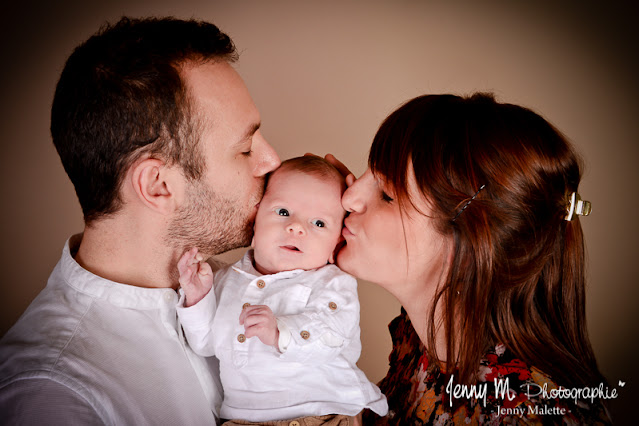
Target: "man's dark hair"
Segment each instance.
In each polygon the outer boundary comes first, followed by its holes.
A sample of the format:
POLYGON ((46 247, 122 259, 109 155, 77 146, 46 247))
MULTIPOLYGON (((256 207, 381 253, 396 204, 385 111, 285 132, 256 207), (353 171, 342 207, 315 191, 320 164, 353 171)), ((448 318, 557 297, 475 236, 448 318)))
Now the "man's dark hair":
POLYGON ((182 167, 187 178, 198 179, 206 167, 198 148, 199 134, 185 85, 180 76, 180 69, 185 63, 218 60, 233 62, 238 58, 233 41, 214 25, 206 22, 168 18, 131 19, 124 17, 114 25, 107 25, 81 45, 77 47, 67 61, 57 86, 52 106, 51 121, 52 138, 66 172, 74 185, 86 223, 115 212, 121 207, 120 187, 125 174, 131 164, 146 153, 182 167))

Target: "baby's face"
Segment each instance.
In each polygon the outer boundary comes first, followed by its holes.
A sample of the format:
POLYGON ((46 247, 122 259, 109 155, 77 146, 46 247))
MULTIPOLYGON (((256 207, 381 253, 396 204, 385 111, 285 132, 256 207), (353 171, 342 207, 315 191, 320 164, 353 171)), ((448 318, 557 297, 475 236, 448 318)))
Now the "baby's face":
POLYGON ((293 170, 282 170, 273 174, 269 180, 266 192, 260 204, 256 217, 253 243, 256 268, 261 274, 267 274, 296 269, 314 269, 325 265, 329 259, 332 263, 332 254, 340 238, 345 211, 341 204, 341 185, 333 178, 323 178, 293 170))

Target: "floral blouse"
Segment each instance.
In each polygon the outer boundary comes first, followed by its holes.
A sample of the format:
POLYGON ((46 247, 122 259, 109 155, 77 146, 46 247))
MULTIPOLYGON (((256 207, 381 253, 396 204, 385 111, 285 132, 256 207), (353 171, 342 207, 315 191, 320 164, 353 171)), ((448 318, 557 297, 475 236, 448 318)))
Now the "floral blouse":
POLYGON ((568 424, 611 424, 607 413, 600 401, 581 400, 552 398, 550 392, 558 387, 549 377, 534 367, 530 368, 514 356, 502 345, 498 345, 486 354, 479 367, 479 379, 475 386, 459 384, 437 366, 429 366, 425 349, 406 313, 402 308, 402 313, 390 323, 389 328, 393 341, 393 350, 389 358, 390 368, 385 378, 378 385, 388 400, 389 414, 382 419, 369 411, 364 414, 363 425, 431 425, 568 424), (542 392, 546 384, 546 395, 542 392))

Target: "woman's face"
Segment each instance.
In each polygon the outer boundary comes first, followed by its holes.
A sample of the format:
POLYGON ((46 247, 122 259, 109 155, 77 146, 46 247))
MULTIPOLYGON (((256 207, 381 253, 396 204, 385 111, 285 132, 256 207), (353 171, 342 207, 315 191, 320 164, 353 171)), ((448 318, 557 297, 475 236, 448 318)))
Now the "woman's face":
POLYGON ((414 175, 410 164, 408 192, 419 211, 406 202, 404 208, 400 208, 391 188, 385 186, 383 181, 374 176, 369 169, 347 189, 342 198, 342 204, 350 214, 345 220, 343 232, 346 244, 338 254, 337 261, 339 267, 355 276, 378 284, 402 300, 402 295, 409 296, 410 290, 416 286, 437 285, 441 279, 451 246, 448 239, 435 230, 433 219, 425 215, 431 215, 431 210, 416 186, 414 175))

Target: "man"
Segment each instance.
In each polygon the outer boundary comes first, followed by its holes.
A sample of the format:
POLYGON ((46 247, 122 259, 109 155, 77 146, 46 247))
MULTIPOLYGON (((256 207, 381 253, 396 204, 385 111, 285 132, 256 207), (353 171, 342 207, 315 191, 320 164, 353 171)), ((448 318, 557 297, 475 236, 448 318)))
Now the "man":
POLYGON ((221 399, 215 362, 197 357, 187 345, 176 317, 177 261, 187 248, 196 246, 207 256, 249 244, 257 206, 263 193, 264 175, 279 166, 279 157, 259 132, 260 116, 242 80, 230 65, 237 56, 231 39, 210 23, 169 19, 132 20, 124 18, 81 44, 68 59, 57 87, 52 108, 51 130, 54 143, 77 194, 85 217, 84 232, 69 239, 47 285, 0 343, 0 418, 6 424, 214 424, 221 399))

